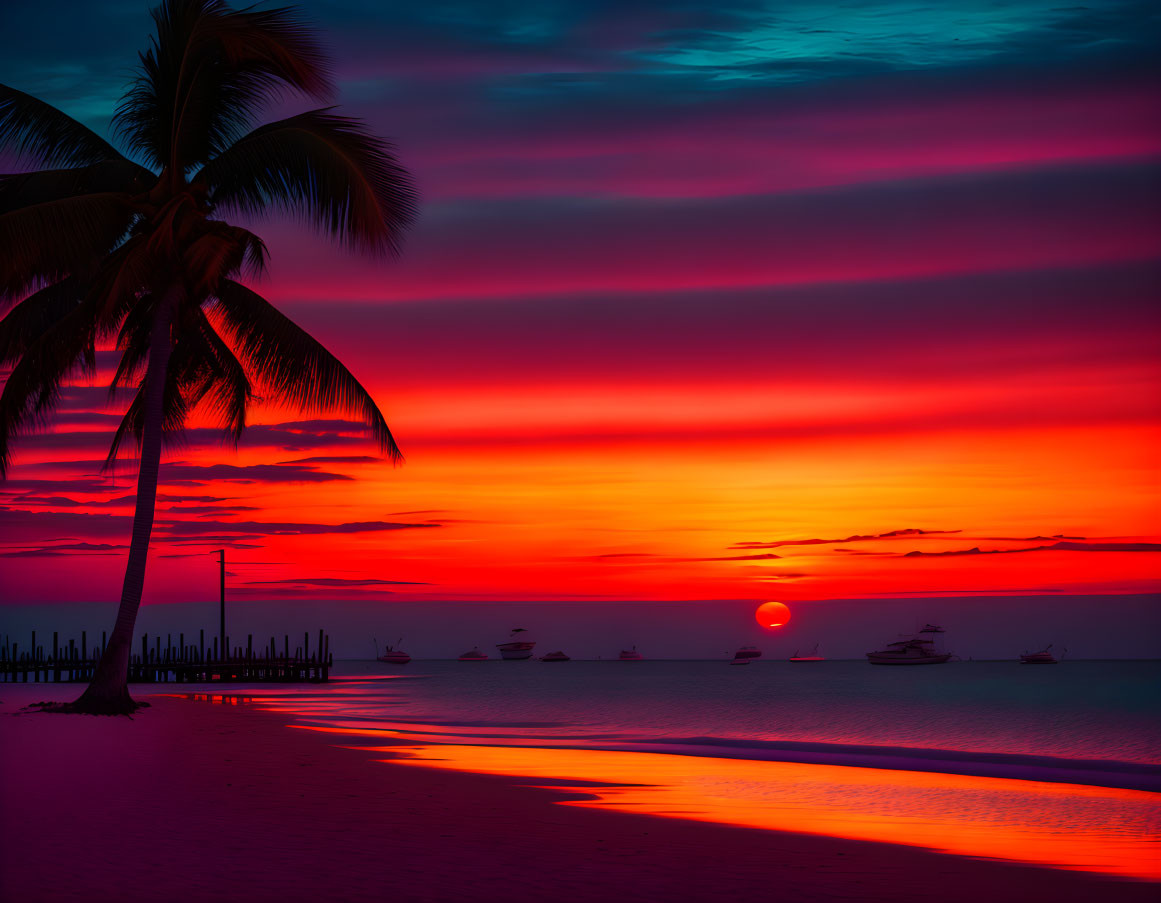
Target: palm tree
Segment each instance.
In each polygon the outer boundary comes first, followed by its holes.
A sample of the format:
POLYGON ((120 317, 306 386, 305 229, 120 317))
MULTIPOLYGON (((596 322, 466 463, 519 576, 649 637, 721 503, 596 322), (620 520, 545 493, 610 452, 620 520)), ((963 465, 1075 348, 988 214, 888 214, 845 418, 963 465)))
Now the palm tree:
POLYGON ((69 377, 95 373, 96 348, 113 345, 121 354, 110 388, 136 388, 105 462, 112 463, 124 438, 132 434, 139 444, 140 460, 131 545, 116 623, 90 686, 68 711, 127 714, 137 707, 128 694, 127 673, 134 624, 141 599, 163 441, 177 439, 195 408, 210 412, 235 444, 243 433, 248 403, 259 396, 307 411, 338 410, 360 418, 387 457, 398 462, 400 452, 377 405, 355 377, 319 343, 238 278, 262 273, 268 255, 259 236, 220 217, 231 211, 252 215, 274 208, 296 213, 353 250, 393 255, 417 208, 410 180, 387 143, 369 133, 363 123, 324 107, 254 128, 259 110, 288 91, 323 100, 333 91, 325 58, 308 27, 291 9, 234 10, 219 0, 166 0, 152 14, 158 31, 113 119, 127 155, 50 104, 0 84, 0 152, 14 153, 36 170, 0 177, 0 305, 13 305, 0 324, 0 367, 12 367, 0 397, 0 476, 7 472, 14 437, 44 424, 69 377))

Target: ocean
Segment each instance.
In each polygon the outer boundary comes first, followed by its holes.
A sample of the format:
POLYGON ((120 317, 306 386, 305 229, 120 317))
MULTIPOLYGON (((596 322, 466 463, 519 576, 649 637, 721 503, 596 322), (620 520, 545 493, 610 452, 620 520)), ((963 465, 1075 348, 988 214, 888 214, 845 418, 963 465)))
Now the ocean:
POLYGON ((846 661, 803 664, 761 660, 739 668, 715 661, 577 661, 564 663, 415 661, 405 666, 340 661, 330 684, 233 692, 234 700, 277 711, 298 727, 334 734, 337 743, 366 747, 400 764, 497 774, 551 788, 572 788, 567 805, 586 805, 759 828, 816 833, 930 847, 948 852, 1161 880, 1156 852, 1161 826, 1161 662, 1068 661, 1049 667, 1005 662, 955 662, 940 666, 896 668, 846 661))

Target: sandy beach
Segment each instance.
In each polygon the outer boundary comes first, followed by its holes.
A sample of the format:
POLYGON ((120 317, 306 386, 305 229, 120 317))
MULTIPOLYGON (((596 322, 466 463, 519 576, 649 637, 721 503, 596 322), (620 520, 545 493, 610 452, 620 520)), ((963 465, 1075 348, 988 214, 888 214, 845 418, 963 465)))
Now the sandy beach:
POLYGON ((0 694, 0 782, 0 899, 15 901, 170 900, 174 901, 425 900, 504 900, 531 895, 559 900, 709 900, 737 894, 758 900, 829 899, 867 900, 1018 901, 1032 894, 1065 901, 1157 899, 1157 885, 1081 873, 945 855, 914 848, 555 805, 566 795, 501 777, 393 765, 377 753, 335 746, 335 737, 289 728, 284 717, 245 706, 223 706, 165 696, 149 696, 152 706, 133 719, 19 714, 29 701, 67 697, 68 688, 5 686, 0 694))

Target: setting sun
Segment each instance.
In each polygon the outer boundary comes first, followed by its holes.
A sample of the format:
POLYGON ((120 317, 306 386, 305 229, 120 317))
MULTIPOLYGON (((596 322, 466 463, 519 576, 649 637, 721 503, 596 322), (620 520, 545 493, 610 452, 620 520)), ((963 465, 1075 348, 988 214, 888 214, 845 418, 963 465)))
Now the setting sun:
POLYGON ((762 604, 755 610, 755 618, 760 625, 767 628, 775 628, 783 626, 790 620, 791 614, 790 610, 785 604, 775 601, 770 601, 762 604))

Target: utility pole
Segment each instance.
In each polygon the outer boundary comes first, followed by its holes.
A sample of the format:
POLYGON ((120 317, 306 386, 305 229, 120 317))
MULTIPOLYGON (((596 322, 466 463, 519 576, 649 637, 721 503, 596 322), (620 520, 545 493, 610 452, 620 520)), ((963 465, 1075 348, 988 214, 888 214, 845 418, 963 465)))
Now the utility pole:
POLYGON ((219 648, 221 651, 223 661, 227 660, 225 616, 225 549, 218 550, 220 569, 220 643, 219 648))

